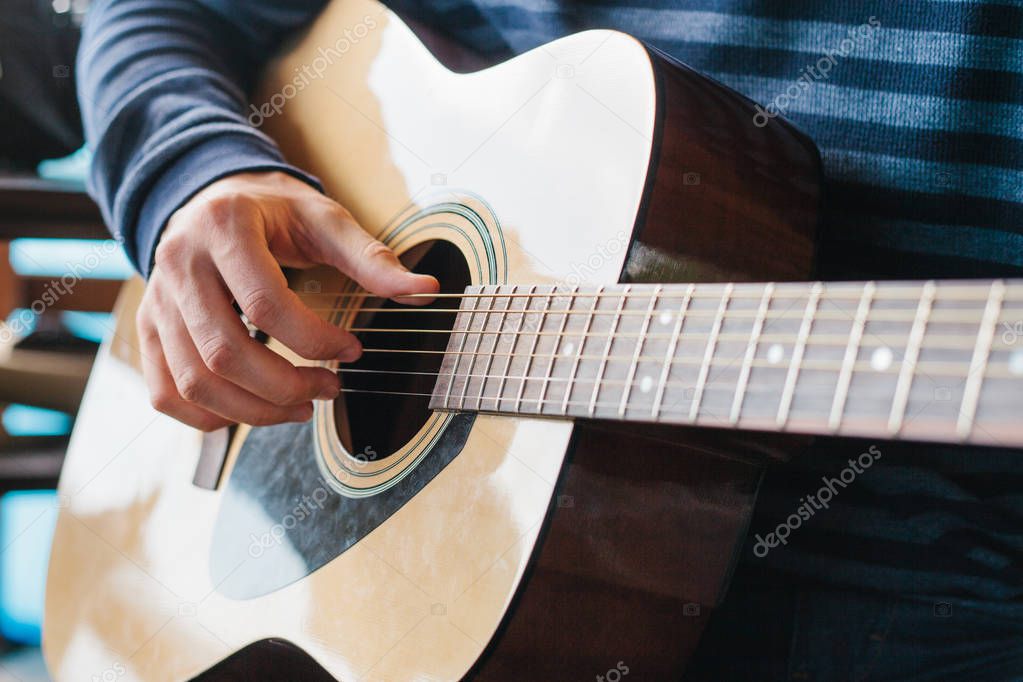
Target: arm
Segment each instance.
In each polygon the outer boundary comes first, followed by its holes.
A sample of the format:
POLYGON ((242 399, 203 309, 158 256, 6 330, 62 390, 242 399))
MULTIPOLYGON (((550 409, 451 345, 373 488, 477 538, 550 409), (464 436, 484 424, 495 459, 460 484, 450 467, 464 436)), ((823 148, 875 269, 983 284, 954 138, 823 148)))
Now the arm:
POLYGON ((114 233, 149 280, 138 318, 143 364, 154 407, 198 428, 213 429, 233 421, 262 424, 309 418, 312 398, 334 398, 340 386, 336 374, 321 368, 295 367, 250 338, 232 306, 235 301, 255 324, 305 358, 355 360, 361 351, 356 338, 322 320, 288 290, 280 265, 304 267, 322 263, 335 266, 378 295, 436 291, 435 279, 408 273, 390 251, 364 232, 345 209, 318 192, 315 180, 284 162, 273 142, 245 121, 246 88, 285 35, 308 22, 323 4, 320 0, 99 0, 90 11, 79 56, 79 89, 88 143, 95 155, 89 185, 114 233))
POLYGON ((318 0, 289 0, 275 3, 267 0, 101 0, 93 4, 85 24, 78 60, 79 91, 88 144, 94 154, 89 186, 114 234, 122 242, 139 271, 148 276, 159 234, 172 213, 200 190, 221 177, 244 171, 283 171, 317 187, 316 180, 285 163, 272 141, 245 121, 246 89, 283 36, 310 20, 324 3, 318 0))

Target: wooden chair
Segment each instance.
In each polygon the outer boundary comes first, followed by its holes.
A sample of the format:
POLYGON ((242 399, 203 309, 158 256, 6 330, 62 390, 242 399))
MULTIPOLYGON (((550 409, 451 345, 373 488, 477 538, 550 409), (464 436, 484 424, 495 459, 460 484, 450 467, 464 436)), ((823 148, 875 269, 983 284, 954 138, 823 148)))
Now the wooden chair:
MULTIPOLYGON (((37 276, 20 277, 15 280, 8 261, 7 244, 12 239, 27 237, 51 239, 104 239, 109 237, 98 209, 85 192, 82 186, 71 183, 49 181, 33 176, 0 174, 0 254, 3 262, 0 271, 0 283, 5 290, 13 292, 13 302, 30 303, 41 296, 53 278, 37 276)), ((85 279, 75 285, 73 295, 61 298, 47 308, 55 310, 110 311, 121 285, 119 281, 85 279)), ((0 297, 0 312, 4 312, 4 300, 0 297)))

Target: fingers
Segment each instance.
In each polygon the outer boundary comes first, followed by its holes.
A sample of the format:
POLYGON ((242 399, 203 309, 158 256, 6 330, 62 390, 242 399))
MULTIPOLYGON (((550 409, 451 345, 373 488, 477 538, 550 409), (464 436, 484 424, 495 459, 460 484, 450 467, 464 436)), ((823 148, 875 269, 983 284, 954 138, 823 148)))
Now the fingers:
POLYGON ((308 237, 323 262, 338 268, 372 293, 387 298, 394 298, 404 303, 428 303, 430 298, 401 298, 400 294, 430 294, 439 292, 439 282, 432 276, 413 273, 406 269, 391 249, 372 237, 343 209, 338 209, 319 221, 309 232, 308 237))
POLYGON ((161 238, 138 324, 144 347, 146 379, 156 408, 204 431, 220 427, 231 421, 258 425, 310 419, 313 399, 333 399, 341 388, 336 374, 324 368, 296 367, 252 338, 233 308, 232 298, 252 323, 305 359, 351 361, 361 356, 361 345, 352 334, 326 321, 303 304, 298 295, 289 288, 280 264, 305 267, 321 263, 337 267, 372 293, 410 303, 426 303, 440 288, 435 278, 408 272, 392 251, 366 233, 344 209, 296 179, 272 174, 238 174, 212 184, 171 216, 161 238), (418 298, 404 298, 404 294, 426 294, 418 298))
POLYGON ((361 355, 361 346, 352 334, 322 319, 302 303, 298 296, 288 288, 286 279, 277 262, 264 244, 256 242, 240 242, 230 255, 220 254, 215 257, 217 268, 235 300, 252 323, 306 359, 353 361, 361 355))
POLYGON ((296 367, 279 355, 250 337, 247 329, 235 312, 222 282, 212 268, 208 271, 199 272, 187 279, 177 293, 177 305, 192 342, 204 364, 212 373, 276 405, 294 405, 316 399, 334 399, 338 394, 341 385, 336 374, 324 368, 312 367, 296 367))
POLYGON ((158 335, 168 367, 179 397, 185 402, 211 412, 231 421, 256 425, 265 425, 291 421, 300 422, 311 418, 313 410, 311 401, 291 406, 279 406, 255 395, 213 373, 205 364, 195 347, 184 323, 178 315, 161 315, 156 325, 158 335))
POLYGON ((197 429, 208 432, 229 425, 230 421, 199 406, 184 401, 179 394, 163 355, 163 352, 155 326, 151 325, 146 318, 139 316, 138 326, 143 374, 150 394, 150 400, 154 409, 197 429))

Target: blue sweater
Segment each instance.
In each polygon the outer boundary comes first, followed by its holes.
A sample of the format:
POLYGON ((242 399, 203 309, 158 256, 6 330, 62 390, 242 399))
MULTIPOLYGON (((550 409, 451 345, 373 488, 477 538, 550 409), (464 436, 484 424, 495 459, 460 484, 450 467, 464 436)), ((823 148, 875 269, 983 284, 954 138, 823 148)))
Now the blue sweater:
MULTIPOLYGON (((422 4, 402 0, 391 7, 440 29, 496 62, 571 32, 602 26, 629 32, 753 98, 768 113, 781 112, 808 132, 822 150, 828 197, 820 274, 824 278, 1020 276, 1023 263, 1023 5, 1014 0, 594 0, 449 0, 422 4)), ((88 142, 95 154, 90 186, 107 219, 142 272, 147 273, 160 230, 172 212, 202 187, 225 175, 244 170, 279 169, 316 182, 285 163, 271 141, 247 123, 246 92, 260 66, 289 33, 306 24, 325 3, 310 0, 98 0, 87 22, 79 59, 80 95, 88 142)), ((951 595, 1016 603, 1023 599, 1023 469, 1020 452, 882 444, 879 462, 801 526, 785 545, 760 558, 752 541, 746 562, 828 584, 923 595, 951 595)), ((768 475, 753 536, 772 531, 821 487, 821 476, 835 476, 870 444, 826 439, 802 459, 768 475)))

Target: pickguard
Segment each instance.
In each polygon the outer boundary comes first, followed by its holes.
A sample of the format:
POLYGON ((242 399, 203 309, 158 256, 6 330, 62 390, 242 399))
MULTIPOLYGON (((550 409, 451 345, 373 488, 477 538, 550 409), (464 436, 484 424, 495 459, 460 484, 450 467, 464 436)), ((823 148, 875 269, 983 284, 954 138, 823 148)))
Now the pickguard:
MULTIPOLYGON (((418 445, 419 452, 394 455, 371 465, 395 463, 397 474, 383 467, 377 482, 366 483, 367 472, 337 468, 360 463, 350 457, 335 437, 332 405, 320 404, 312 422, 252 428, 240 450, 224 490, 213 533, 210 568, 212 583, 226 598, 249 599, 268 594, 301 579, 336 558, 384 522, 429 483, 463 449, 475 416, 469 414, 433 415, 432 445, 418 445), (317 428, 323 452, 317 453, 317 428), (332 472, 329 461, 339 464, 332 472)), ((438 189, 436 201, 422 196, 422 205, 410 203, 378 237, 398 252, 429 239, 444 239, 462 251, 473 283, 498 284, 507 281, 507 255, 500 224, 484 200, 470 193, 438 189)), ((337 315, 330 321, 341 326, 350 322, 337 315)))
POLYGON ((421 463, 393 487, 370 497, 356 498, 340 495, 321 475, 313 440, 313 423, 289 424, 253 428, 244 442, 224 491, 213 533, 210 570, 212 583, 220 594, 233 599, 249 599, 268 594, 305 577, 343 553, 384 522, 429 483, 462 450, 474 420, 473 414, 455 414, 421 463))

